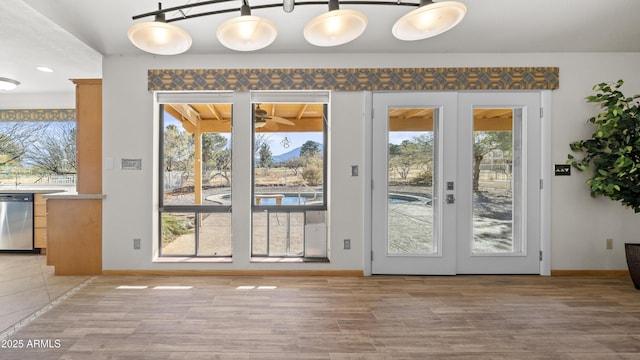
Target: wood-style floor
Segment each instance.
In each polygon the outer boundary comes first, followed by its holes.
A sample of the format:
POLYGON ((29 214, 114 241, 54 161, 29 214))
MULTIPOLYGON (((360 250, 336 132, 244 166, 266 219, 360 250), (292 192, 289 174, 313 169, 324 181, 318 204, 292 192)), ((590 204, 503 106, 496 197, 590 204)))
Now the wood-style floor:
POLYGON ((453 277, 417 277, 392 276, 356 277, 182 277, 100 276, 13 334, 0 350, 0 359, 151 359, 155 360, 244 359, 475 359, 578 359, 583 360, 640 359, 640 291, 636 290, 628 277, 457 276, 453 277), (6 345, 17 345, 19 349, 7 349, 6 345))

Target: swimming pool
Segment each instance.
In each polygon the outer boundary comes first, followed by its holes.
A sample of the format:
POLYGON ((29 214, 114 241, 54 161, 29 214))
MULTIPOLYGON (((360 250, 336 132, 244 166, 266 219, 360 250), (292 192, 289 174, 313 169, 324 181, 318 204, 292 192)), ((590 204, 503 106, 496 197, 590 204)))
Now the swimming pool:
MULTIPOLYGON (((321 204, 322 202, 322 194, 304 193, 280 193, 278 194, 256 194, 254 201, 254 205, 259 201, 261 205, 278 205, 278 199, 281 201, 279 205, 302 205, 312 203, 310 202, 321 204)), ((224 195, 219 198, 231 202, 231 195, 224 195)))
MULTIPOLYGON (((254 201, 254 205, 258 204, 267 206, 274 205, 302 205, 314 203, 315 204, 322 204, 322 194, 306 193, 273 193, 271 194, 256 194, 254 201), (281 202, 278 204, 278 199, 281 202)), ((424 200, 430 203, 429 199, 419 197, 414 195, 394 194, 388 194, 388 204, 402 204, 424 200)), ((231 194, 227 194, 216 197, 227 202, 231 202, 231 194)), ((211 199, 210 200, 215 201, 215 199, 211 199)))
POLYGON ((409 195, 392 194, 388 194, 388 203, 391 204, 401 204, 418 201, 420 200, 418 197, 409 195))

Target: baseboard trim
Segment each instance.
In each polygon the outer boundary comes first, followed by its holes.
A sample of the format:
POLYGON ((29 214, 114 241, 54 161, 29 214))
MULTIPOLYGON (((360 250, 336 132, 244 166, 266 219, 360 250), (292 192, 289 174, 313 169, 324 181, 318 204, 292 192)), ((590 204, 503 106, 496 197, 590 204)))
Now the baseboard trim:
POLYGON ((320 276, 343 277, 360 277, 364 276, 362 270, 103 270, 102 274, 106 276, 320 276))
POLYGON ((551 276, 629 276, 629 270, 551 270, 551 276))

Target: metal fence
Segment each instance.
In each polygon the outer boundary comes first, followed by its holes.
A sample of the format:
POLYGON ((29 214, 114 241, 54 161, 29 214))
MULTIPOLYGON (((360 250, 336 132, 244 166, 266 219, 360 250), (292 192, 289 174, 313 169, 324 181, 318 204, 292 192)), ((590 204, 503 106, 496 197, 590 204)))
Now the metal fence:
POLYGON ((7 173, 3 174, 0 174, 0 184, 9 185, 21 185, 23 186, 31 184, 36 185, 75 185, 77 180, 76 174, 55 175, 33 174, 14 174, 7 173))
POLYGON ((184 187, 186 178, 188 178, 189 174, 185 172, 181 171, 176 171, 172 172, 164 172, 164 191, 167 192, 184 187))

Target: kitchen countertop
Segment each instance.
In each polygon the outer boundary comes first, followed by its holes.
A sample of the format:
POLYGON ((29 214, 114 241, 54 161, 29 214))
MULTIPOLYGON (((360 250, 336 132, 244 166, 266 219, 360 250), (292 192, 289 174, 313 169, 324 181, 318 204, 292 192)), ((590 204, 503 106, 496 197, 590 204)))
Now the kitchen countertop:
POLYGON ((35 194, 47 194, 62 193, 66 191, 64 190, 48 189, 33 189, 26 188, 22 189, 0 189, 0 194, 24 194, 28 193, 35 194))
POLYGON ((60 194, 54 193, 52 194, 44 195, 43 198, 50 200, 57 200, 61 199, 70 200, 92 200, 96 199, 98 200, 107 198, 105 194, 84 194, 66 193, 60 194))
POLYGON ((65 190, 59 189, 48 189, 26 188, 21 189, 0 189, 0 194, 41 194, 44 199, 73 199, 77 200, 90 199, 105 199, 107 195, 103 194, 78 194, 74 192, 69 192, 65 190))

